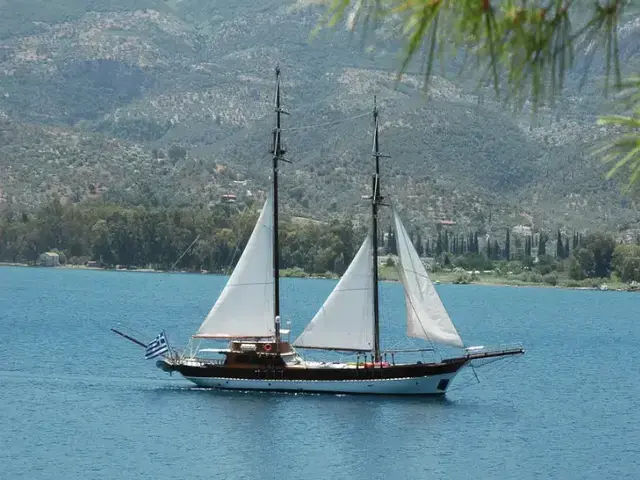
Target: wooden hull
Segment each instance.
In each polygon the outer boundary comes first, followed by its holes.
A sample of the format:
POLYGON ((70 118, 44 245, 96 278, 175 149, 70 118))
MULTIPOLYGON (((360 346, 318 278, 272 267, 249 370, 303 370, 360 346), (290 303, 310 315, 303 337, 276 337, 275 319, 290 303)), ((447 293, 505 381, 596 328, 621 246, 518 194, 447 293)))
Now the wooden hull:
POLYGON ((391 395, 444 395, 457 372, 467 363, 466 357, 439 363, 399 365, 380 368, 338 368, 287 366, 283 368, 268 369, 226 366, 217 364, 192 362, 188 365, 180 363, 170 365, 165 361, 159 362, 161 368, 170 371, 177 371, 189 380, 200 387, 227 390, 250 390, 318 393, 372 394, 391 395))

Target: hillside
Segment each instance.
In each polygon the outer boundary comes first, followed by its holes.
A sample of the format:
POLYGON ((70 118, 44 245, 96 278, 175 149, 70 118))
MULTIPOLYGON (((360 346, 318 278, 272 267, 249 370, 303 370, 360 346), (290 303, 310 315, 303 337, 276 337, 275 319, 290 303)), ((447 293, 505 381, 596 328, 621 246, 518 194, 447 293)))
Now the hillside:
MULTIPOLYGON (((533 125, 527 113, 515 116, 486 93, 473 90, 474 82, 452 77, 453 65, 436 78, 427 98, 419 89, 420 76, 409 75, 396 85, 397 45, 379 39, 373 54, 363 50, 359 38, 339 29, 308 39, 322 12, 313 2, 292 1, 234 2, 195 0, 101 0, 93 2, 89 12, 79 0, 54 2, 5 0, 7 14, 0 21, 0 201, 29 209, 56 193, 74 202, 97 196, 120 202, 178 205, 217 203, 223 193, 235 193, 241 202, 258 197, 268 187, 270 130, 272 126, 273 66, 282 65, 285 104, 291 115, 285 118, 285 139, 292 164, 282 166, 283 199, 288 213, 324 220, 335 216, 364 214, 361 195, 367 193, 372 165, 370 155, 372 95, 377 95, 383 116, 382 148, 393 156, 383 162, 383 187, 409 220, 430 231, 439 219, 453 219, 463 228, 492 229, 519 224, 552 229, 628 228, 639 221, 633 200, 622 198, 616 184, 602 180, 603 168, 585 154, 589 144, 605 134, 593 124, 595 113, 603 109, 597 81, 588 82, 582 91, 572 90, 555 110, 546 110, 533 125)), ((620 44, 628 69, 636 63, 638 22, 628 21, 620 44)), ((580 62, 571 83, 579 84, 580 62)), ((596 59, 591 68, 602 68, 596 59)))

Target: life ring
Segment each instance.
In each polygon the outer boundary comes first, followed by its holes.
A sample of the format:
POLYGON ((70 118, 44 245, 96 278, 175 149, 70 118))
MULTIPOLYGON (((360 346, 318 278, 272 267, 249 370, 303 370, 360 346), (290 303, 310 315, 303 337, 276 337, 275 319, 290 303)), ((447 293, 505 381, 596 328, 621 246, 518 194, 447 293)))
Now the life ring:
POLYGON ((264 345, 264 349, 266 352, 270 352, 272 349, 272 345, 270 344, 266 344, 264 345))

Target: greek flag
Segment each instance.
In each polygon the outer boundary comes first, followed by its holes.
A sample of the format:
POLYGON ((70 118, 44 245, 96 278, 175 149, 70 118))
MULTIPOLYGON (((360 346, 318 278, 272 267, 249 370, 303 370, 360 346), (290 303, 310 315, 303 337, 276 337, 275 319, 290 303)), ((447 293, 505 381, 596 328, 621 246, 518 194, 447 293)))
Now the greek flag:
POLYGON ((158 356, 168 351, 169 347, 163 330, 152 342, 147 345, 145 355, 145 359, 150 359, 158 356))

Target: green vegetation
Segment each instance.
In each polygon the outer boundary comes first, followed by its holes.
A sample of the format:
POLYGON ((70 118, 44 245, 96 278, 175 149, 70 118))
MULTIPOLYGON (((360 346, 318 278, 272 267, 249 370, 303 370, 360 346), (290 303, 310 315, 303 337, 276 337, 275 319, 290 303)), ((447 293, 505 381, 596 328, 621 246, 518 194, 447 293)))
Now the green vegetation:
MULTIPOLYGON (((64 205, 56 200, 32 214, 7 211, 0 218, 0 261, 16 263, 35 263, 42 252, 54 250, 64 253, 66 263, 83 264, 91 260, 109 268, 116 266, 220 272, 227 272, 237 262, 257 219, 256 209, 240 211, 232 205, 219 205, 211 209, 183 209, 133 208, 98 202, 91 202, 79 205, 64 205)), ((322 275, 344 272, 362 238, 362 232, 354 229, 349 222, 334 222, 329 224, 285 221, 281 226, 281 262, 286 274, 300 276, 309 274, 322 275)))
MULTIPOLYGON (((144 268, 228 273, 238 260, 256 221, 258 212, 255 208, 238 209, 236 205, 216 205, 211 208, 186 208, 176 209, 128 207, 96 201, 79 204, 63 204, 57 199, 33 213, 6 210, 0 217, 0 262, 36 264, 40 254, 46 251, 59 252, 61 264, 84 265, 91 260, 104 267, 144 268)), ((480 238, 477 231, 462 235, 441 230, 435 239, 424 238, 415 230, 412 236, 416 249, 424 251, 432 278, 441 282, 464 284, 474 283, 584 287, 599 287, 605 282, 613 288, 634 288, 640 280, 640 237, 637 244, 617 244, 613 237, 605 234, 565 235, 558 231, 555 250, 560 256, 546 254, 548 234, 538 232, 532 235, 512 235, 508 229, 501 238, 480 238)), ((315 276, 334 277, 343 274, 365 235, 365 228, 348 221, 321 223, 299 218, 285 218, 280 226, 282 276, 301 277, 315 276)), ((382 255, 379 273, 382 280, 398 280, 395 239, 388 231, 379 241, 382 255)))
POLYGON ((638 3, 632 0, 597 0, 593 2, 568 1, 484 0, 465 2, 446 0, 419 2, 408 0, 382 0, 371 2, 348 0, 331 0, 327 24, 333 26, 350 11, 349 24, 380 27, 396 27, 395 36, 400 37, 405 45, 404 59, 399 73, 405 72, 414 56, 422 55, 425 86, 430 86, 435 60, 446 61, 446 55, 458 56, 463 52, 466 60, 483 70, 478 83, 491 83, 496 94, 504 93, 518 109, 530 101, 535 113, 544 102, 553 103, 566 94, 565 87, 575 73, 576 64, 580 65, 583 75, 603 76, 605 95, 611 86, 626 91, 626 103, 619 108, 630 115, 612 115, 602 118, 599 123, 616 127, 608 132, 622 136, 612 142, 608 140, 598 153, 605 153, 604 162, 612 164, 609 177, 622 169, 629 173, 628 182, 630 186, 640 182, 640 87, 639 66, 625 62, 630 51, 638 47, 620 37, 625 19, 632 19, 639 14, 638 3), (604 54, 603 70, 589 71, 591 62, 575 55, 576 49, 585 47, 591 51, 601 47, 604 54), (635 74, 626 82, 622 81, 622 70, 635 74))
MULTIPOLYGON (((570 241, 569 236, 558 232, 556 241, 556 256, 546 255, 546 234, 538 234, 514 239, 506 232, 504 243, 495 242, 494 252, 503 252, 488 258, 487 253, 479 254, 465 251, 460 257, 451 254, 452 248, 446 249, 437 257, 431 275, 436 280, 461 284, 478 283, 517 285, 540 285, 573 287, 598 288, 605 284, 610 288, 638 289, 640 280, 640 236, 637 240, 637 244, 617 244, 611 235, 596 233, 583 236, 574 233, 570 241)), ((490 239, 486 245, 492 244, 490 239)))
MULTIPOLYGON (((451 218, 464 230, 488 231, 523 224, 542 231, 591 229, 634 234, 639 225, 635 197, 620 194, 617 178, 603 182, 606 169, 588 152, 610 132, 594 124, 595 113, 602 111, 600 75, 606 70, 606 57, 586 55, 586 45, 575 44, 575 68, 569 70, 564 96, 554 105, 541 107, 534 121, 527 112, 510 113, 488 87, 477 88, 477 77, 457 76, 460 60, 443 61, 442 68, 433 71, 427 97, 418 88, 422 79, 411 63, 405 76, 396 83, 397 45, 391 39, 397 32, 383 23, 373 58, 342 28, 309 42, 309 34, 325 10, 311 2, 263 1, 257 15, 254 1, 240 0, 226 4, 201 0, 177 2, 102 0, 87 4, 76 0, 10 2, 0 24, 0 207, 33 213, 56 195, 76 204, 99 198, 111 203, 149 208, 204 208, 219 202, 222 194, 237 194, 239 205, 252 205, 250 196, 268 188, 269 160, 266 154, 272 120, 273 64, 282 63, 285 103, 291 115, 285 118, 283 135, 293 164, 282 166, 282 205, 286 213, 331 222, 346 217, 365 223, 367 213, 360 196, 370 189, 370 114, 373 93, 378 94, 383 122, 382 149, 392 157, 382 161, 383 192, 425 237, 434 240, 437 221, 451 218), (596 75, 578 91, 581 66, 588 59, 596 75)), ((637 25, 621 18, 619 45, 625 68, 635 68, 638 56, 631 55, 637 25)))

